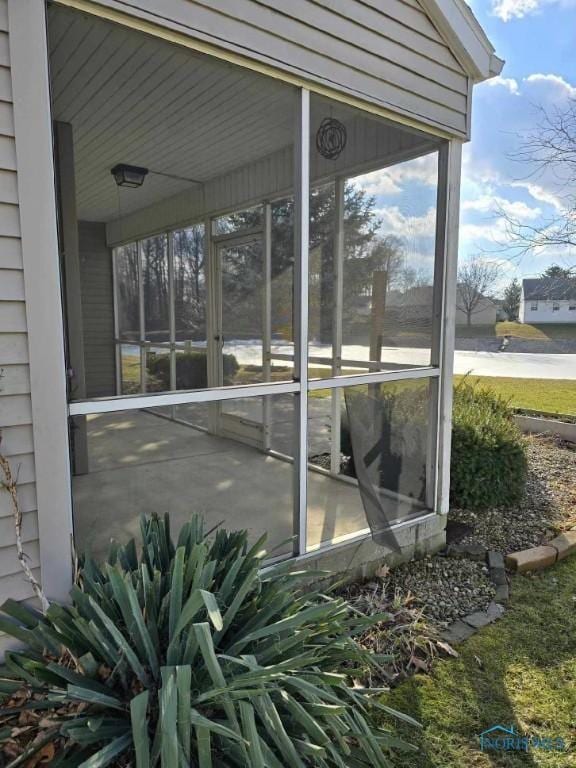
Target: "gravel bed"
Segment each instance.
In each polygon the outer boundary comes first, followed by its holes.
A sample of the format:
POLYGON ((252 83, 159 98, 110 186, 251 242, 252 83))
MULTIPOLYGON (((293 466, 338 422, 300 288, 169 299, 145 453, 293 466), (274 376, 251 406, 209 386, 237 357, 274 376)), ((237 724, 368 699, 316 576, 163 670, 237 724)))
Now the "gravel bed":
POLYGON ((406 563, 392 570, 389 575, 390 587, 404 593, 411 592, 423 611, 425 617, 443 626, 476 611, 484 611, 494 598, 495 588, 489 578, 488 569, 484 563, 463 559, 438 556, 424 558, 424 559, 406 563))
POLYGON ((485 548, 507 553, 525 549, 541 544, 553 536, 555 531, 576 514, 576 452, 567 445, 552 438, 535 437, 528 440, 528 461, 529 469, 525 497, 522 503, 515 507, 494 509, 476 512, 459 509, 451 509, 449 517, 450 521, 468 527, 469 532, 457 539, 458 543, 466 544, 477 543, 485 548))

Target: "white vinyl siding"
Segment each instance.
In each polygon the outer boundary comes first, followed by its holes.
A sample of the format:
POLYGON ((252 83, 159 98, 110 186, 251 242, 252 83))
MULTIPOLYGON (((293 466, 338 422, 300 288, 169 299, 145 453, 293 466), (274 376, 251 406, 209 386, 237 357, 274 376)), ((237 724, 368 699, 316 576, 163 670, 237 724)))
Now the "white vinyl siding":
POLYGON ((120 5, 114 0, 100 0, 100 4, 172 28, 223 48, 367 101, 439 128, 453 135, 467 136, 469 78, 419 3, 395 0, 292 0, 288 3, 281 0, 167 0, 133 0, 120 5))
MULTIPOLYGON (((13 472, 18 475, 20 507, 23 513, 23 538, 25 550, 35 574, 39 576, 38 522, 36 508, 34 453, 25 299, 17 183, 8 29, 7 0, 0 0, 0 418, 1 450, 9 459, 13 472)), ((32 597, 32 591, 17 559, 12 506, 8 494, 0 489, 0 604, 8 598, 23 600, 32 597)), ((0 634, 0 653, 7 644, 7 639, 0 634)))

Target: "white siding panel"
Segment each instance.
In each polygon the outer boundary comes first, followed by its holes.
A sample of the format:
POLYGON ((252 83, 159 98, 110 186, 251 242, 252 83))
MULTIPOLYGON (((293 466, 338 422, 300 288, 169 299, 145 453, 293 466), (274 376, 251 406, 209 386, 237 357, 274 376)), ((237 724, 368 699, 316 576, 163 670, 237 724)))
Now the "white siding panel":
POLYGON ((12 102, 12 87, 10 71, 8 67, 4 66, 0 66, 0 100, 7 102, 12 102))
POLYGON ((28 352, 27 338, 25 334, 21 333, 16 333, 2 332, 0 335, 0 364, 5 365, 11 364, 28 363, 29 359, 28 352))
MULTIPOLYGON (((1 439, 2 453, 7 456, 16 456, 21 454, 32 453, 34 449, 33 440, 33 435, 31 425, 22 425, 24 426, 7 427, 3 427, 1 431, 1 439)), ((23 370, 28 367, 22 366, 23 370)))
MULTIPOLYGON (((0 604, 10 598, 19 601, 23 601, 32 598, 34 594, 30 584, 22 570, 20 572, 4 577, 0 580, 0 604)), ((0 635, 0 658, 2 653, 10 648, 15 647, 14 641, 6 635, 0 635)), ((39 569, 33 569, 33 574, 37 579, 41 578, 39 569)))
POLYGON ((0 66, 8 67, 10 63, 9 40, 7 32, 0 32, 0 66))
POLYGON ((0 30, 4 31, 8 31, 8 17, 7 0, 0 0, 0 30))
MULTIPOLYGON (((0 299, 0 328, 2 332, 22 333, 26 332, 26 324, 25 305, 23 301, 5 301, 0 299)), ((0 280, 3 274, 7 270, 0 270, 0 280)))
POLYGON ((0 136, 0 168, 2 169, 16 171, 16 157, 15 142, 13 138, 5 136, 0 136))
POLYGON ((27 365, 4 365, 0 367, 0 389, 3 396, 13 395, 30 394, 30 384, 29 369, 27 365))
MULTIPOLYGON (((18 495, 20 510, 24 513, 36 510, 37 504, 36 492, 34 482, 26 485, 22 484, 18 485, 18 495)), ((13 516, 13 509, 9 495, 3 492, 0 496, 0 518, 13 516)))
MULTIPOLYGON (((24 287, 23 274, 21 270, 4 269, 0 271, 0 301, 9 301, 24 300, 24 287)), ((16 206, 4 206, 0 203, 0 228, 10 219, 10 212, 3 218, 3 209, 8 208, 13 208, 18 216, 18 210, 16 206)))
MULTIPOLYGON (((16 547, 7 547, 0 550, 0 578, 20 573, 22 569, 17 557, 16 547)), ((25 550, 30 568, 36 568, 39 566, 39 547, 38 542, 30 542, 26 545, 25 550)))
POLYGON ((17 174, 14 171, 0 170, 0 203, 18 204, 17 174))
MULTIPOLYGON (((38 538, 38 531, 37 516, 35 511, 23 514, 22 523, 22 540, 25 544, 29 542, 34 541, 38 538)), ((9 517, 0 518, 0 542, 2 542, 2 547, 13 547, 16 543, 15 527, 13 518, 9 517)), ((0 553, 3 551, 0 548, 0 553)))
POLYGON ((0 102, 0 134, 12 137, 14 136, 14 126, 13 109, 11 104, 7 102, 0 102))
POLYGON ((3 395, 0 398, 0 427, 32 424, 31 404, 30 397, 26 395, 13 395, 7 396, 3 395))
POLYGON ((0 269, 22 269, 22 254, 21 241, 17 238, 3 236, 0 232, 0 269))
MULTIPOLYGON (((17 205, 4 203, 0 203, 0 230, 5 236, 20 237, 20 225, 19 210, 17 205)), ((0 142, 1 144, 2 137, 0 137, 0 142)))
MULTIPOLYGON (((397 0, 382 1, 344 0, 344 4, 331 1, 303 0, 287 3, 282 0, 193 0, 131 0, 122 4, 122 9, 158 23, 164 19, 166 26, 179 29, 208 42, 334 88, 458 135, 466 135, 468 104, 467 77, 431 21, 418 4, 397 0)), ((115 0, 101 0, 102 4, 117 7, 115 0)))

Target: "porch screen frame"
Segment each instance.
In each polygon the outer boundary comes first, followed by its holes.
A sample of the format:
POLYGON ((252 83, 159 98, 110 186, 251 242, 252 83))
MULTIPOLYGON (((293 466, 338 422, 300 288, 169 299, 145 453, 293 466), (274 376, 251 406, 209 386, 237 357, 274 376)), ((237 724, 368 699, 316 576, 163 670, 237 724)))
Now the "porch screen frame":
MULTIPOLYGON (((308 89, 300 88, 296 114, 294 164, 294 297, 294 354, 286 355, 264 352, 263 359, 290 359, 294 365, 293 381, 213 387, 196 390, 175 390, 175 365, 171 364, 170 391, 159 393, 145 393, 147 341, 141 338, 141 394, 72 401, 68 407, 69 416, 75 416, 196 403, 222 403, 231 399, 261 397, 266 404, 272 395, 291 394, 295 396, 293 556, 309 555, 307 538, 308 518, 308 471, 315 468, 308 461, 308 392, 332 389, 331 415, 337 425, 339 420, 342 387, 368 384, 382 384, 406 380, 428 379, 430 383, 429 439, 427 449, 427 511, 420 518, 446 512, 448 507, 451 416, 453 342, 455 311, 447 299, 455 288, 456 251, 454 241, 457 229, 460 141, 442 142, 438 152, 437 214, 435 248, 433 325, 430 365, 390 371, 378 369, 378 363, 356 361, 366 372, 342 375, 342 344, 341 329, 335 333, 331 358, 308 357, 309 295, 310 93, 308 89), (308 363, 329 363, 332 368, 330 378, 308 380, 308 363)), ((342 325, 339 321, 342 310, 343 209, 346 175, 336 177, 336 222, 335 226, 336 260, 333 309, 336 330, 342 325)), ((206 254, 210 253, 206 274, 208 298, 214 296, 213 256, 220 242, 245 236, 252 237, 252 232, 213 236, 210 216, 204 221, 206 254)), ((270 201, 262 200, 264 223, 257 233, 263 235, 265 256, 264 272, 268 270, 266 256, 269 246, 266 235, 270 228, 270 201)), ((173 229, 163 233, 167 238, 168 272, 173 270, 173 229)), ((117 361, 121 344, 118 334, 118 290, 115 286, 115 344, 117 361)), ((173 307, 170 314, 170 341, 156 345, 166 347, 175 356, 173 307)), ((337 474, 339 445, 337 439, 331 447, 331 474, 337 474)), ((342 538, 346 543, 367 537, 371 532, 367 528, 342 538)), ((337 540, 328 540, 314 547, 315 552, 338 544, 337 540)), ((140 311, 143 311, 143 282, 140 278, 140 311)), ((137 241, 140 270, 142 264, 141 241, 137 241)), ((267 317, 270 310, 268 296, 263 311, 267 317)), ((207 338, 213 330, 213 323, 207 321, 207 338)), ((215 310, 209 298, 207 316, 215 310)), ((145 321, 140 317, 141 333, 145 321)))

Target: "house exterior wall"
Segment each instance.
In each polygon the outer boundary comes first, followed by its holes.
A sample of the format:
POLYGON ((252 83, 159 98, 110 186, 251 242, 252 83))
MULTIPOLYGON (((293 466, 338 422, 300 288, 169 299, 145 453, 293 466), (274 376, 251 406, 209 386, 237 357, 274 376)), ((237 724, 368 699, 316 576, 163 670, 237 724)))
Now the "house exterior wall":
MULTIPOLYGON (((17 473, 19 484, 19 500, 23 516, 23 540, 34 574, 39 577, 38 519, 35 482, 34 450, 28 341, 20 219, 10 55, 7 0, 0 0, 0 433, 1 437, 0 450, 9 460, 13 472, 17 473)), ((17 559, 13 511, 8 494, 0 490, 0 604, 9 597, 19 600, 30 599, 32 592, 17 559)), ((0 633, 0 651, 5 644, 0 633)))
MULTIPOLYGON (((235 53, 289 72, 296 76, 343 92, 419 122, 428 124, 447 134, 466 137, 468 133, 468 103, 471 86, 469 77, 417 0, 371 0, 365 3, 358 0, 293 0, 289 4, 278 0, 235 0, 234 4, 225 0, 136 0, 121 3, 116 0, 95 0, 93 6, 163 25, 235 53)), ((86 6, 83 0, 57 0, 63 4, 79 7, 86 6)))
MULTIPOLYGON (((471 317, 471 325, 495 325, 497 318, 497 307, 490 299, 483 299, 480 303, 471 317)), ((467 317, 465 312, 457 307, 456 316, 456 325, 467 325, 467 317)))
MULTIPOLYGON (((24 514, 24 544, 31 566, 42 579, 49 598, 64 599, 71 580, 70 535, 71 528, 70 485, 65 374, 51 140, 44 0, 0 0, 0 371, 0 411, 1 449, 18 472, 20 505, 24 514)), ((447 295, 454 295, 461 140, 468 135, 470 80, 416 0, 300 0, 286 5, 277 0, 238 0, 232 7, 223 0, 137 0, 131 1, 101 0, 90 5, 162 25, 172 30, 283 71, 286 75, 338 91, 343 95, 454 137, 445 164, 446 200, 442 202, 443 222, 438 249, 448 253, 443 279, 447 295)), ((31 590, 18 565, 8 495, 0 493, 0 602, 9 597, 22 601, 31 597, 31 590)), ((451 403, 449 394, 442 404, 439 450, 444 458, 440 494, 447 499, 451 403)), ((453 343, 448 339, 438 363, 450 381, 453 343)), ((100 232, 83 232, 101 261, 104 251, 100 232)), ((443 328, 454 328, 454 307, 445 306, 443 328)), ((99 284, 106 285, 110 277, 100 262, 99 284)), ((80 9, 88 4, 83 0, 61 2, 80 9)), ((0 635, 0 652, 7 645, 0 635)))
POLYGON ((115 389, 116 373, 114 334, 113 283, 111 251, 106 244, 106 227, 102 223, 81 221, 78 226, 79 236, 80 276, 82 299, 82 319, 85 366, 86 397, 106 396, 115 389))
POLYGON ((541 300, 537 301, 525 300, 523 296, 520 305, 519 319, 521 323, 540 324, 555 324, 576 323, 576 301, 561 300, 557 301, 541 300), (532 304, 537 305, 537 309, 532 309, 532 304), (559 309, 555 310, 554 307, 558 305, 559 309))

